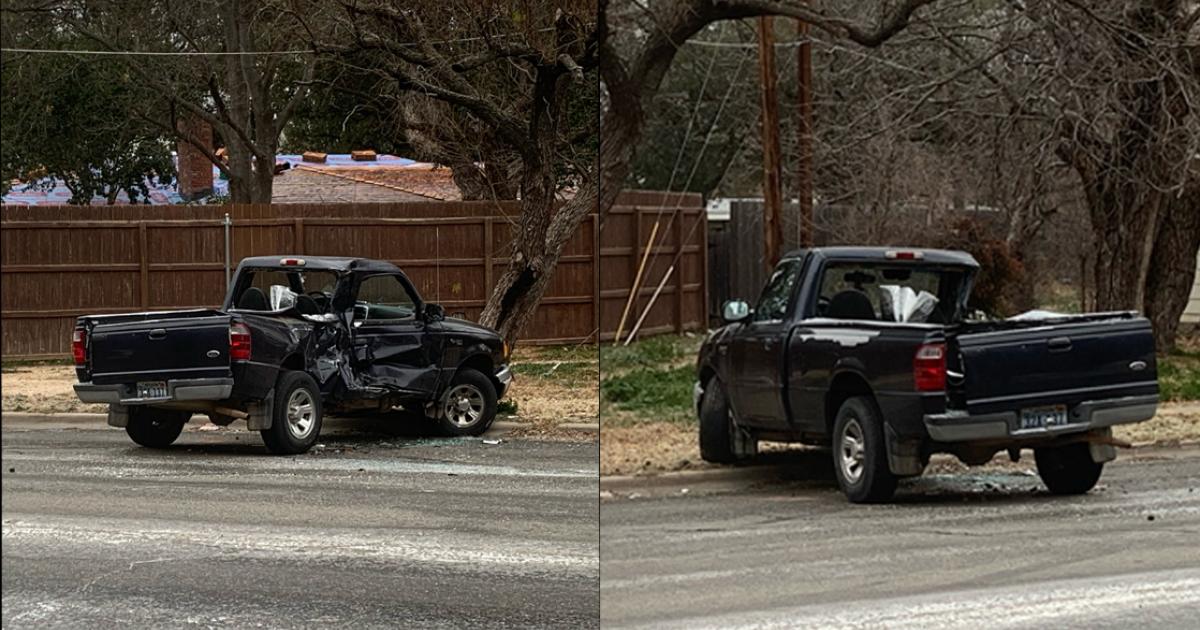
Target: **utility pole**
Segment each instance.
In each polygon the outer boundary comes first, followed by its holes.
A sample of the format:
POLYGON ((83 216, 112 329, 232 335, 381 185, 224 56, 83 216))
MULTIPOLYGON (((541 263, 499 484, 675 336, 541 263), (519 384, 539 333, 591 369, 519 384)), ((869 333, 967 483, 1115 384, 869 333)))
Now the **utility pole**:
POLYGON ((798 224, 800 246, 807 248, 814 247, 815 228, 813 212, 813 174, 812 67, 811 43, 809 39, 809 25, 803 21, 797 21, 797 34, 801 42, 797 50, 799 114, 798 135, 799 161, 797 190, 800 214, 798 224))
POLYGON ((762 103, 762 145, 764 164, 763 193, 764 199, 764 239, 763 258, 769 272, 780 258, 783 238, 782 219, 781 157, 777 89, 777 76, 775 58, 773 22, 772 16, 759 17, 759 62, 762 103))

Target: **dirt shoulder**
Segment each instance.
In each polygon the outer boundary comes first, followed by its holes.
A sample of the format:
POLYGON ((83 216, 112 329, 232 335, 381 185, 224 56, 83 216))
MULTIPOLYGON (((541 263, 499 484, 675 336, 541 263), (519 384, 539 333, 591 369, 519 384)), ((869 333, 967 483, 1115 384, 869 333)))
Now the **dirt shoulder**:
MULTIPOLYGON (((700 458, 695 423, 649 421, 610 427, 606 421, 602 429, 600 470, 602 475, 644 475, 713 467, 700 458)), ((1115 427, 1114 435, 1139 447, 1153 446, 1157 447, 1200 443, 1200 402, 1162 403, 1157 417, 1143 423, 1115 427)), ((965 467, 952 457, 935 459, 934 465, 956 469, 965 467)), ((762 443, 761 451, 785 450, 803 447, 779 443, 762 443)))

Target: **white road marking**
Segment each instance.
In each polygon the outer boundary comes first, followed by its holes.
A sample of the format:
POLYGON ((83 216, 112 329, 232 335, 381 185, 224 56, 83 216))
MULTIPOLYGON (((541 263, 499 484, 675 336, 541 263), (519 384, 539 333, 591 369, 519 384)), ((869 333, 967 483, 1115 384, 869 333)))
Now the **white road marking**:
POLYGON ((133 546, 154 549, 160 547, 175 549, 198 548, 214 553, 242 557, 315 561, 348 559, 454 565, 489 565, 500 569, 545 570, 590 573, 598 572, 598 552, 594 545, 467 535, 461 532, 438 532, 398 530, 316 530, 304 528, 272 526, 268 536, 261 527, 223 524, 214 529, 201 522, 193 527, 168 523, 149 526, 143 521, 119 519, 78 519, 38 515, 27 519, 5 519, 1 530, 7 552, 17 552, 19 545, 52 545, 60 551, 67 546, 93 549, 106 546, 133 546))
POLYGON ((854 630, 876 628, 939 630, 953 628, 1021 628, 1052 627, 1065 622, 1086 626, 1088 620, 1098 620, 1134 610, 1147 614, 1153 609, 1187 610, 1195 607, 1200 613, 1200 568, 1061 580, 992 588, 951 591, 942 593, 774 609, 768 611, 727 614, 627 627, 632 628, 763 630, 794 627, 854 630))

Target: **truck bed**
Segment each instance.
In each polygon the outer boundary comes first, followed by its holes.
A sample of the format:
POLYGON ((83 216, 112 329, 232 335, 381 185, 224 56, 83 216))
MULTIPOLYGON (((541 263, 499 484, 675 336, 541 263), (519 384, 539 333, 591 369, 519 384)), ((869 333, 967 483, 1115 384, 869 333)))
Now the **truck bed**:
POLYGON ((961 324, 947 329, 947 401, 949 409, 962 410, 974 415, 1012 411, 1045 405, 1075 406, 1082 402, 1158 395, 1153 335, 1149 321, 1132 312, 1115 312, 1055 317, 1035 320, 1010 320, 961 324))
POLYGON ((82 317, 80 323, 89 329, 91 383, 99 385, 177 379, 222 378, 231 376, 229 356, 229 315, 213 309, 185 310, 82 317))

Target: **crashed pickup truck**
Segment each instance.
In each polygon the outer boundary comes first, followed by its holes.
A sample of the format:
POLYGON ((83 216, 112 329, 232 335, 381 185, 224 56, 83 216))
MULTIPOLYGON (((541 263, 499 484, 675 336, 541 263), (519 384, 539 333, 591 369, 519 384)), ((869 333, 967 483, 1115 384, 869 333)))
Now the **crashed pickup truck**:
POLYGON ((1003 450, 1016 462, 1024 448, 1033 449, 1039 475, 1052 493, 1084 494, 1096 484, 1104 463, 1116 457, 1112 426, 1143 421, 1155 416, 1159 392, 1150 322, 1132 312, 1061 315, 1045 313, 999 321, 968 321, 968 298, 979 263, 962 251, 840 247, 796 251, 780 260, 754 307, 737 300, 724 304, 725 326, 713 332, 700 348, 695 396, 701 454, 707 461, 731 463, 755 454, 759 439, 831 445, 836 477, 845 495, 856 503, 890 499, 900 477, 921 475, 933 452, 948 452, 969 465, 981 465, 1003 450))
POLYGON ((277 256, 247 258, 239 264, 222 308, 78 317, 72 344, 77 376, 76 395, 85 403, 109 403, 108 424, 124 428, 135 443, 160 448, 172 444, 193 413, 206 414, 217 426, 243 420, 260 433, 271 453, 290 454, 306 452, 318 438, 324 414, 401 410, 431 420, 448 435, 479 435, 488 429, 511 379, 507 346, 493 330, 446 315, 442 306, 424 301, 404 273, 391 263, 358 258, 277 256))

